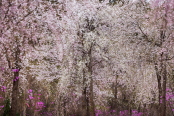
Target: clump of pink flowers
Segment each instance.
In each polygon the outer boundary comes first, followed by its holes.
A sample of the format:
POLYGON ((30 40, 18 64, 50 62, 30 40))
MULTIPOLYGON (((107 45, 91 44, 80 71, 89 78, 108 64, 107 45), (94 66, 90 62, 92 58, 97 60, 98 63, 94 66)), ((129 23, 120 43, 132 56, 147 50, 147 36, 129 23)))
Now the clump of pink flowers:
POLYGON ((12 72, 19 72, 19 69, 12 69, 12 72))
POLYGON ((17 77, 13 80, 16 81, 20 78, 18 77, 17 77))
MULTIPOLYGON (((32 101, 32 103, 31 101, 32 105, 35 109, 35 111, 40 111, 45 107, 44 102, 40 101, 40 97, 38 97, 42 94, 33 94, 33 90, 31 89, 28 90, 29 95, 27 100, 30 101, 28 100, 32 101), (32 96, 34 95, 39 95, 37 96, 32 96), (33 102, 33 100, 34 100, 34 101, 33 102), (35 102, 35 103, 34 104, 34 102, 35 102)), ((29 104, 26 105, 29 107, 29 104)))
POLYGON ((0 90, 1 88, 1 91, 5 92, 6 88, 5 86, 1 86, 0 90))
POLYGON ((43 110, 41 109, 45 107, 43 102, 38 102, 37 101, 36 106, 37 111, 43 110))

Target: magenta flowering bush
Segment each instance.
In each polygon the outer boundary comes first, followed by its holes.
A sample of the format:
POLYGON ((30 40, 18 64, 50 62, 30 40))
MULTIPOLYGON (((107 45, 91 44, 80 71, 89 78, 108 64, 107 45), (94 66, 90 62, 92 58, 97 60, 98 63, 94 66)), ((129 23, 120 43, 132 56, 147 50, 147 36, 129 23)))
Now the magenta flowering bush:
MULTIPOLYGON (((174 102, 174 92, 171 92, 173 91, 169 88, 167 88, 166 91, 166 100, 168 103, 169 104, 173 104, 174 102)), ((160 100, 160 103, 162 103, 162 100, 160 100)), ((162 99, 162 96, 161 97, 162 99)))
POLYGON ((127 110, 123 110, 118 112, 115 110, 107 111, 109 112, 105 111, 105 112, 101 110, 96 110, 96 115, 94 116, 144 116, 142 115, 146 113, 140 112, 139 112, 136 110, 132 110, 131 113, 127 110))
POLYGON ((5 107, 4 106, 5 105, 0 106, 0 110, 1 110, 5 107))
POLYGON ((123 110, 125 111, 120 111, 119 114, 119 116, 124 116, 129 115, 129 111, 127 110, 123 110))
POLYGON ((96 111, 96 116, 99 116, 103 114, 101 110, 96 110, 95 113, 96 111))
POLYGON ((40 101, 40 98, 41 94, 34 94, 33 90, 31 89, 29 89, 28 92, 28 98, 26 99, 27 103, 26 104, 29 109, 32 109, 32 111, 36 111, 37 112, 42 111, 44 107, 45 107, 44 102, 40 101))
POLYGON ((172 102, 173 101, 174 103, 174 92, 171 92, 173 91, 169 88, 167 88, 166 91, 166 99, 167 101, 171 101, 172 102))
POLYGON ((132 110, 132 116, 143 116, 143 113, 141 112, 136 111, 138 110, 132 110))
POLYGON ((5 86, 1 86, 1 88, 0 88, 2 92, 5 92, 6 91, 6 87, 5 86))
POLYGON ((36 102, 36 110, 39 111, 40 111, 45 107, 43 102, 36 102))

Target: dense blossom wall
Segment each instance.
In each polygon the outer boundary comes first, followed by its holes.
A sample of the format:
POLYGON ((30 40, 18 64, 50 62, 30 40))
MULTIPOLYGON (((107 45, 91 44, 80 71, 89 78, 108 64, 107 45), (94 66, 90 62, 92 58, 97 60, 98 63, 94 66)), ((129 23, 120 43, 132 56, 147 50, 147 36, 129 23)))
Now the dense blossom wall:
POLYGON ((21 99, 21 103, 26 105, 16 104, 22 109, 17 109, 20 115, 30 114, 33 115, 49 115, 66 116, 75 114, 84 116, 88 115, 92 116, 107 115, 111 114, 120 116, 125 115, 142 115, 142 111, 146 115, 158 115, 158 111, 161 107, 157 108, 158 103, 160 102, 167 107, 168 116, 173 113, 173 86, 172 82, 174 65, 173 46, 173 14, 172 10, 173 6, 173 2, 169 0, 162 2, 158 0, 146 2, 147 1, 131 1, 121 0, 117 1, 97 0, 60 0, 18 1, 2 0, 0 6, 2 16, 0 20, 0 83, 2 96, 0 96, 0 102, 5 109, 4 111, 8 109, 8 99, 12 102, 11 108, 14 114, 18 112, 13 111, 13 107, 17 100, 21 99), (14 97, 18 92, 19 98, 14 97), (6 99, 6 105, 2 102, 6 99), (145 109, 152 107, 149 111, 145 109))

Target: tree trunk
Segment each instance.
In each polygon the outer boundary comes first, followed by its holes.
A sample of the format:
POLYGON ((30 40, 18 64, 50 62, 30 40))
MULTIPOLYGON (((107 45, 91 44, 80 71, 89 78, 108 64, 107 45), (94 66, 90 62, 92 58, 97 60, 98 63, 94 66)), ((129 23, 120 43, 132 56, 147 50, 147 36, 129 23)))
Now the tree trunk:
POLYGON ((89 100, 88 93, 90 92, 87 92, 87 87, 86 82, 87 80, 85 76, 85 71, 83 68, 83 85, 82 98, 82 114, 80 115, 85 116, 89 116, 90 115, 89 106, 89 100))
POLYGON ((12 70, 14 73, 13 83, 12 94, 12 100, 11 107, 10 116, 16 116, 19 112, 19 107, 18 103, 19 105, 19 99, 18 101, 19 97, 19 74, 20 68, 19 70, 19 65, 20 57, 19 59, 20 54, 19 43, 18 39, 16 37, 16 41, 15 41, 17 46, 15 52, 15 61, 14 66, 15 64, 15 69, 12 69, 12 70))
POLYGON ((159 69, 157 65, 159 64, 155 63, 155 67, 157 79, 158 85, 158 99, 159 109, 158 107, 159 111, 160 113, 161 111, 161 100, 162 92, 161 79, 161 75, 159 69))
POLYGON ((90 76, 90 89, 89 87, 90 91, 90 116, 95 116, 95 106, 94 101, 93 88, 93 83, 92 70, 92 48, 93 46, 92 43, 90 49, 88 53, 89 57, 89 62, 88 69, 90 76))
POLYGON ((87 110, 86 108, 87 112, 86 116, 89 116, 90 114, 90 109, 89 102, 89 98, 90 97, 86 96, 86 102, 87 110))
POLYGON ((63 112, 64 116, 67 116, 66 107, 67 103, 66 105, 67 101, 65 97, 63 100, 63 112))
POLYGON ((162 105, 161 103, 162 107, 161 106, 162 111, 161 116, 166 116, 166 89, 167 75, 166 64, 164 58, 165 60, 165 54, 164 56, 163 52, 161 56, 163 60, 162 63, 161 70, 162 68, 161 74, 163 79, 162 88, 162 105))
POLYGON ((88 101, 87 94, 86 87, 83 88, 82 97, 82 114, 80 115, 84 116, 88 116, 89 115, 89 111, 88 108, 89 110, 88 105, 88 101))
POLYGON ((162 52, 160 56, 160 62, 159 60, 160 64, 159 67, 157 67, 157 63, 156 62, 155 67, 157 78, 158 84, 159 98, 158 96, 159 100, 159 115, 162 116, 166 116, 166 91, 167 75, 166 65, 165 58, 166 60, 166 55, 162 52))
POLYGON ((91 108, 90 109, 90 113, 91 115, 89 116, 95 116, 95 106, 94 101, 93 88, 93 80, 91 76, 90 85, 90 104, 91 108))
POLYGON ((118 81, 117 83, 118 78, 118 75, 116 75, 115 82, 115 88, 114 92, 115 102, 117 99, 118 89, 117 91, 118 87, 118 81))
POLYGON ((18 97, 18 93, 19 79, 16 79, 16 77, 19 77, 19 71, 15 72, 14 73, 13 87, 12 90, 12 97, 11 110, 10 116, 16 116, 18 112, 18 100, 19 102, 18 97))

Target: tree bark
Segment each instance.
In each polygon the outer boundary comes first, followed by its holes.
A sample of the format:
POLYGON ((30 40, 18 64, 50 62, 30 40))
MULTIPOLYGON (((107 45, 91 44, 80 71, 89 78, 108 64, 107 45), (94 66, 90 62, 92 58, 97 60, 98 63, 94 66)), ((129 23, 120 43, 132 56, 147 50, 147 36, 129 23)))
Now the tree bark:
POLYGON ((11 116, 16 116, 19 112, 19 107, 18 109, 19 105, 18 106, 19 102, 19 74, 20 68, 19 70, 19 65, 20 57, 19 59, 20 52, 18 39, 16 37, 16 41, 15 41, 17 46, 16 48, 15 55, 14 60, 15 58, 15 64, 14 62, 15 66, 15 69, 13 70, 14 74, 13 81, 12 96, 11 108, 10 115, 11 116))
POLYGON ((163 51, 160 56, 160 61, 159 61, 160 63, 158 68, 157 63, 155 63, 155 68, 157 77, 158 85, 159 97, 158 95, 159 103, 159 109, 158 107, 159 111, 159 115, 162 116, 166 116, 166 91, 167 77, 166 62, 166 55, 164 53, 163 51))
POLYGON ((157 65, 157 63, 155 63, 155 67, 157 79, 158 85, 158 95, 159 93, 158 97, 159 111, 160 113, 161 110, 161 106, 160 108, 161 104, 160 106, 161 102, 160 104, 161 100, 162 92, 161 79, 161 75, 159 69, 157 65))
POLYGON ((166 89, 167 75, 166 64, 164 58, 165 60, 165 56, 162 52, 161 58, 162 56, 163 61, 162 59, 162 64, 161 68, 162 68, 161 74, 163 78, 162 89, 162 105, 161 103, 162 107, 161 106, 162 111, 161 116, 166 116, 166 89))
POLYGON ((90 113, 91 115, 89 116, 95 116, 95 106, 94 101, 93 88, 93 80, 91 76, 90 85, 90 103, 91 109, 90 107, 91 112, 90 113))
POLYGON ((19 79, 16 79, 16 77, 19 77, 19 71, 15 72, 14 73, 13 87, 12 90, 12 96, 11 109, 10 116, 16 116, 18 112, 18 100, 19 102, 18 97, 18 93, 19 79))
POLYGON ((118 78, 118 74, 117 73, 115 80, 115 88, 114 92, 115 102, 117 99, 118 89, 117 91, 118 87, 118 81, 117 83, 118 78))
POLYGON ((95 116, 95 106, 94 101, 93 88, 93 83, 92 70, 92 49, 93 45, 92 43, 90 49, 88 53, 89 57, 89 61, 88 70, 90 74, 90 116, 95 116))

